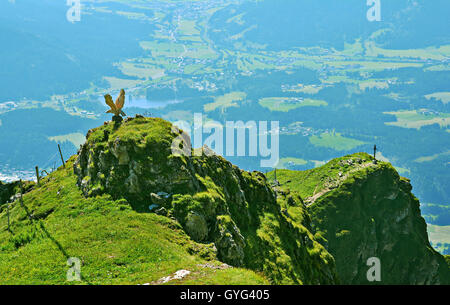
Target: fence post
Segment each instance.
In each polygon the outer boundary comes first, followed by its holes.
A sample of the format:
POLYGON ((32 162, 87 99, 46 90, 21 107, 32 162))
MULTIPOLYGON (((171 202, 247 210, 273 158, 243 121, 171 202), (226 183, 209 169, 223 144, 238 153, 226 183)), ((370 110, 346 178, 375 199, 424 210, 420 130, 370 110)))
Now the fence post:
POLYGON ((7 204, 7 223, 9 233, 11 231, 10 228, 10 212, 9 201, 7 204))
MULTIPOLYGON (((20 184, 20 202, 22 207, 26 213, 26 214, 31 221, 32 219, 31 215, 30 215, 28 210, 24 204, 23 199, 23 184, 21 178, 19 182, 20 184)), ((38 175, 38 172, 37 173, 38 175)))
MULTIPOLYGON (((37 180, 37 185, 40 186, 40 182, 39 169, 37 165, 35 168, 37 180)), ((21 184, 22 187, 22 182, 20 182, 21 184)))
POLYGON ((65 169, 65 161, 64 161, 60 146, 60 144, 58 144, 58 147, 62 163, 62 164, 65 169))

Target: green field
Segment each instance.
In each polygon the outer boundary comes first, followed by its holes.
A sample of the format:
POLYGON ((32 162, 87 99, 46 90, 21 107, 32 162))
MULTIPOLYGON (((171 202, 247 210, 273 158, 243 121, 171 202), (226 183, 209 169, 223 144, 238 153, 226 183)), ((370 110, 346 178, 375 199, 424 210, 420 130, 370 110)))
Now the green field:
POLYGON ((292 88, 284 90, 284 92, 288 92, 303 93, 313 95, 318 93, 326 86, 320 85, 307 85, 299 84, 297 85, 292 87, 292 88))
POLYGON ((84 143, 86 139, 85 135, 84 135, 80 133, 72 133, 70 134, 57 136, 49 137, 49 140, 54 141, 59 143, 63 143, 67 141, 73 143, 76 148, 77 146, 77 148, 84 143))
POLYGON ((155 57, 161 57, 159 56, 168 57, 176 57, 183 53, 184 51, 183 46, 179 44, 171 42, 167 42, 145 41, 141 41, 140 44, 141 48, 145 50, 150 51, 152 56, 155 57))
POLYGON ((428 234, 430 241, 435 248, 439 251, 442 252, 447 251, 448 253, 450 246, 450 226, 441 226, 429 224, 427 224, 427 228, 428 234))
POLYGON ((396 116, 397 121, 393 122, 385 122, 386 125, 395 126, 404 128, 419 129, 424 126, 430 125, 437 124, 441 127, 445 127, 450 125, 450 114, 444 113, 438 113, 426 110, 425 108, 420 110, 408 110, 393 112, 385 112, 385 114, 390 114, 396 116))
POLYGON ((273 111, 287 112, 297 108, 306 107, 315 107, 326 106, 329 104, 322 100, 317 100, 306 98, 308 99, 297 98, 275 97, 268 98, 264 98, 260 99, 259 103, 261 106, 273 111))
POLYGON ((436 92, 436 93, 425 95, 425 97, 429 100, 435 99, 436 100, 440 101, 445 104, 449 103, 450 101, 450 92, 436 92))
POLYGON ((366 144, 366 143, 361 141, 349 138, 343 137, 340 133, 332 132, 330 133, 323 133, 318 136, 311 136, 309 139, 310 143, 316 146, 323 147, 331 148, 338 151, 346 151, 351 150, 359 146, 366 144))
POLYGON ((366 56, 376 57, 382 54, 384 57, 401 58, 425 59, 438 60, 438 61, 446 59, 450 54, 450 45, 442 46, 438 48, 432 47, 421 49, 398 50, 390 49, 385 49, 377 47, 374 42, 366 42, 365 46, 366 48, 366 56))
POLYGON ((163 77, 165 74, 165 70, 150 64, 142 63, 126 62, 122 62, 118 64, 118 68, 122 71, 122 73, 128 76, 132 76, 137 78, 152 79, 157 79, 163 77))
POLYGON ((239 106, 238 102, 244 100, 246 97, 246 93, 242 92, 232 92, 215 98, 213 103, 209 103, 204 105, 203 107, 205 112, 210 112, 219 109, 223 111, 230 107, 239 107, 239 106))
POLYGON ((443 156, 447 156, 450 155, 450 150, 442 153, 438 153, 430 156, 426 156, 420 157, 413 161, 419 163, 430 162, 434 160, 439 157, 443 156))
POLYGON ((106 77, 105 75, 104 79, 109 83, 109 87, 108 89, 112 91, 117 91, 123 88, 132 88, 137 86, 137 85, 142 83, 142 80, 125 79, 114 77, 106 77))
POLYGON ((189 35, 187 36, 196 35, 200 35, 200 31, 197 29, 195 20, 181 20, 178 28, 179 32, 183 35, 189 35))
POLYGON ((285 169, 289 168, 293 166, 301 165, 305 165, 308 164, 308 161, 304 160, 305 159, 290 157, 286 157, 288 158, 281 158, 278 163, 276 167, 276 168, 281 169, 285 169))

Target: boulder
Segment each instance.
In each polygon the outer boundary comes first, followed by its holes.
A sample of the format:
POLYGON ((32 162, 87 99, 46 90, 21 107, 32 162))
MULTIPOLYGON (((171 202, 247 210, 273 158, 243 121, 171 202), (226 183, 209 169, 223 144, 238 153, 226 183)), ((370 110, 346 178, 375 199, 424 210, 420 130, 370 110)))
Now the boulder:
POLYGON ((199 242, 202 241, 206 240, 208 236, 208 226, 206 221, 202 214, 201 215, 195 212, 192 212, 188 214, 185 226, 186 232, 190 235, 192 239, 199 242))

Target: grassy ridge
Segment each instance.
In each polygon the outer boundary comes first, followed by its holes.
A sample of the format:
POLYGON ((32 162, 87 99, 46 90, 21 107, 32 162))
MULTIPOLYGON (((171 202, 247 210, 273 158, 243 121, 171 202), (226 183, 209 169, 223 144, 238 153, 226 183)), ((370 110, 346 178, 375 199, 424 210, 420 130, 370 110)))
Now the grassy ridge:
MULTIPOLYGON (((284 189, 289 189, 296 192, 304 199, 312 196, 340 179, 340 174, 343 176, 354 168, 348 162, 347 160, 360 159, 362 163, 373 160, 373 157, 365 153, 358 153, 356 154, 350 155, 334 159, 322 166, 304 171, 296 171, 283 169, 277 170, 277 180, 280 182, 284 189)), ((274 171, 267 173, 267 178, 272 181, 274 178, 274 171)))
MULTIPOLYGON (((24 203, 34 218, 33 223, 29 220, 17 201, 13 203, 11 211, 12 233, 7 231, 7 218, 5 206, 0 207, 0 284, 67 284, 66 275, 68 268, 66 264, 69 257, 78 257, 81 261, 82 284, 141 284, 156 281, 181 269, 192 270, 191 274, 183 280, 190 282, 194 277, 196 283, 215 284, 220 283, 241 284, 268 284, 263 276, 247 270, 235 268, 220 270, 198 267, 206 262, 217 264, 210 246, 194 243, 184 232, 178 223, 168 218, 152 214, 141 214, 132 210, 127 202, 123 199, 115 201, 108 195, 92 198, 84 198, 76 185, 76 179, 72 170, 73 157, 64 169, 60 169, 44 179, 42 185, 24 196, 24 203)), ((183 281, 172 281, 176 284, 183 281)))
MULTIPOLYGON (((401 177, 390 163, 379 161, 375 164, 372 157, 364 153, 359 153, 332 160, 323 166, 306 171, 277 170, 277 179, 281 184, 280 189, 300 195, 305 201, 316 239, 322 243, 335 259, 340 280, 345 284, 373 284, 366 279, 367 268, 366 261, 372 257, 380 258, 382 269, 382 279, 379 284, 447 284, 450 280, 450 272, 443 257, 431 247, 427 234, 426 224, 421 215, 419 201, 411 192, 412 188, 408 179, 401 177)), ((274 173, 269 173, 269 179, 274 179, 274 173)), ((440 232, 430 232, 436 234, 440 232)))

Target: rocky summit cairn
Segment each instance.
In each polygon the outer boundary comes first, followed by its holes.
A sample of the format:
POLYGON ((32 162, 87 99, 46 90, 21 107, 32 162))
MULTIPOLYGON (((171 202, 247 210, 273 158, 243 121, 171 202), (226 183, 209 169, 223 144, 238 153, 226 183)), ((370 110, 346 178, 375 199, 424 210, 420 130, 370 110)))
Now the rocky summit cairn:
POLYGON ((116 125, 121 123, 123 119, 122 116, 126 116, 126 114, 121 110, 124 106, 125 100, 125 93, 124 89, 121 89, 119 95, 114 103, 112 98, 111 95, 107 94, 104 96, 105 100, 105 103, 111 108, 105 113, 113 113, 114 115, 112 119, 112 120, 116 125))

